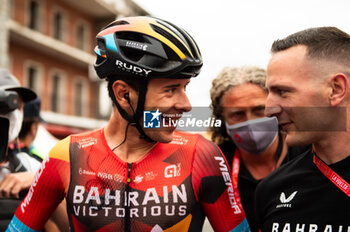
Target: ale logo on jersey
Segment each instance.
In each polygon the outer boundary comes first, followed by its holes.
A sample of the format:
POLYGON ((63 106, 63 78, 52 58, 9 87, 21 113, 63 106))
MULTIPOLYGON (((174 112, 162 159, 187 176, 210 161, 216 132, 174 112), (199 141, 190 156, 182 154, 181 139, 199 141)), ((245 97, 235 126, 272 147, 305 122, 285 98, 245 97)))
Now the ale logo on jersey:
POLYGON ((165 178, 170 178, 178 176, 182 175, 181 174, 181 163, 178 163, 176 166, 175 164, 167 166, 164 170, 164 174, 165 178))
POLYGON ((143 127, 146 128, 160 128, 161 126, 161 121, 160 117, 161 113, 158 108, 156 111, 144 111, 143 114, 143 127))

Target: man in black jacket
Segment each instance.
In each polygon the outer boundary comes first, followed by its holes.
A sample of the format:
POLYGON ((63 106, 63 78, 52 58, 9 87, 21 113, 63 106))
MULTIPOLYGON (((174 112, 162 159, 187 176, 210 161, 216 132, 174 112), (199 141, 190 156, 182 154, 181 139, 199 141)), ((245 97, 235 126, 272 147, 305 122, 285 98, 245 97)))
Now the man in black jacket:
POLYGON ((269 91, 265 113, 269 116, 277 116, 280 125, 287 134, 286 141, 288 145, 293 146, 312 144, 314 148, 283 166, 259 184, 256 193, 256 205, 257 217, 261 231, 349 231, 350 227, 350 155, 350 118, 349 114, 350 104, 349 82, 350 72, 350 35, 334 27, 321 27, 308 29, 291 35, 284 39, 275 41, 272 47, 272 56, 268 64, 266 85, 269 91))

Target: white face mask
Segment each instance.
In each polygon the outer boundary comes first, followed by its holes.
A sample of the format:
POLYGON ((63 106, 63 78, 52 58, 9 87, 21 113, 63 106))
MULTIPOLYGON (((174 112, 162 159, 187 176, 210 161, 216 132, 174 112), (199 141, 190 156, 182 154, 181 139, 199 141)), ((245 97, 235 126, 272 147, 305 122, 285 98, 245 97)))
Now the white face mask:
POLYGON ((21 129, 23 118, 23 111, 22 111, 18 109, 14 110, 9 113, 2 115, 1 115, 9 120, 9 133, 8 142, 10 142, 17 138, 18 135, 21 129))

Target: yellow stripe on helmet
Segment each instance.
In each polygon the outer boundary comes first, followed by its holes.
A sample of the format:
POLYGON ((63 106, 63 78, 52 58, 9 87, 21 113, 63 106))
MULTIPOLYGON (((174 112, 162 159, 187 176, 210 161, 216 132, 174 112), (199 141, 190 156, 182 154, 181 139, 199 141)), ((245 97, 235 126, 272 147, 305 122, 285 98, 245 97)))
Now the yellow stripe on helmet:
POLYGON ((172 31, 160 24, 154 19, 146 17, 132 17, 127 20, 131 22, 131 24, 119 25, 118 26, 118 31, 130 31, 147 34, 159 40, 164 43, 168 46, 179 56, 181 60, 184 60, 186 57, 184 53, 174 44, 169 40, 160 34, 155 32, 152 28, 153 27, 149 26, 145 27, 145 21, 148 21, 149 24, 153 24, 158 26, 159 27, 160 27, 179 40, 184 46, 192 57, 193 59, 193 55, 192 53, 186 44, 175 34, 172 31))

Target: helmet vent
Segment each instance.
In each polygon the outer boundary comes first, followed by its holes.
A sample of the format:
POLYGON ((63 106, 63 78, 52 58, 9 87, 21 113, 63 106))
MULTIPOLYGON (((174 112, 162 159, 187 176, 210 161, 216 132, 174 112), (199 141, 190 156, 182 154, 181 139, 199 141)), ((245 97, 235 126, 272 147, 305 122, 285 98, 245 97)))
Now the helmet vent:
MULTIPOLYGON (((121 39, 131 41, 144 43, 147 42, 142 34, 133 32, 127 32, 123 31, 121 32, 116 32, 115 34, 117 39, 121 39)), ((122 46, 119 46, 120 51, 122 52, 124 56, 131 60, 135 62, 139 61, 144 55, 144 52, 130 48, 122 46)))
POLYGON ((193 75, 191 76, 196 76, 200 73, 201 67, 203 65, 200 65, 196 66, 191 66, 184 68, 181 72, 181 73, 189 76, 193 75))
POLYGON ((130 23, 124 20, 117 20, 113 22, 106 26, 104 29, 108 29, 107 28, 119 25, 126 25, 130 24, 130 23))
POLYGON ((122 32, 116 32, 116 38, 131 41, 140 42, 142 43, 147 42, 149 41, 146 41, 144 36, 142 34, 134 32, 124 31, 120 31, 122 32))
POLYGON ((196 43, 192 37, 185 31, 183 32, 186 33, 188 37, 186 37, 185 37, 192 52, 192 53, 197 60, 201 55, 198 47, 196 43), (189 39, 188 38, 192 39, 193 42, 189 41, 189 39), (197 50, 196 48, 197 46, 197 50))
POLYGON ((151 24, 152 29, 156 32, 160 34, 169 40, 177 47, 187 56, 191 56, 190 55, 188 51, 182 43, 172 35, 163 29, 158 26, 151 24))

